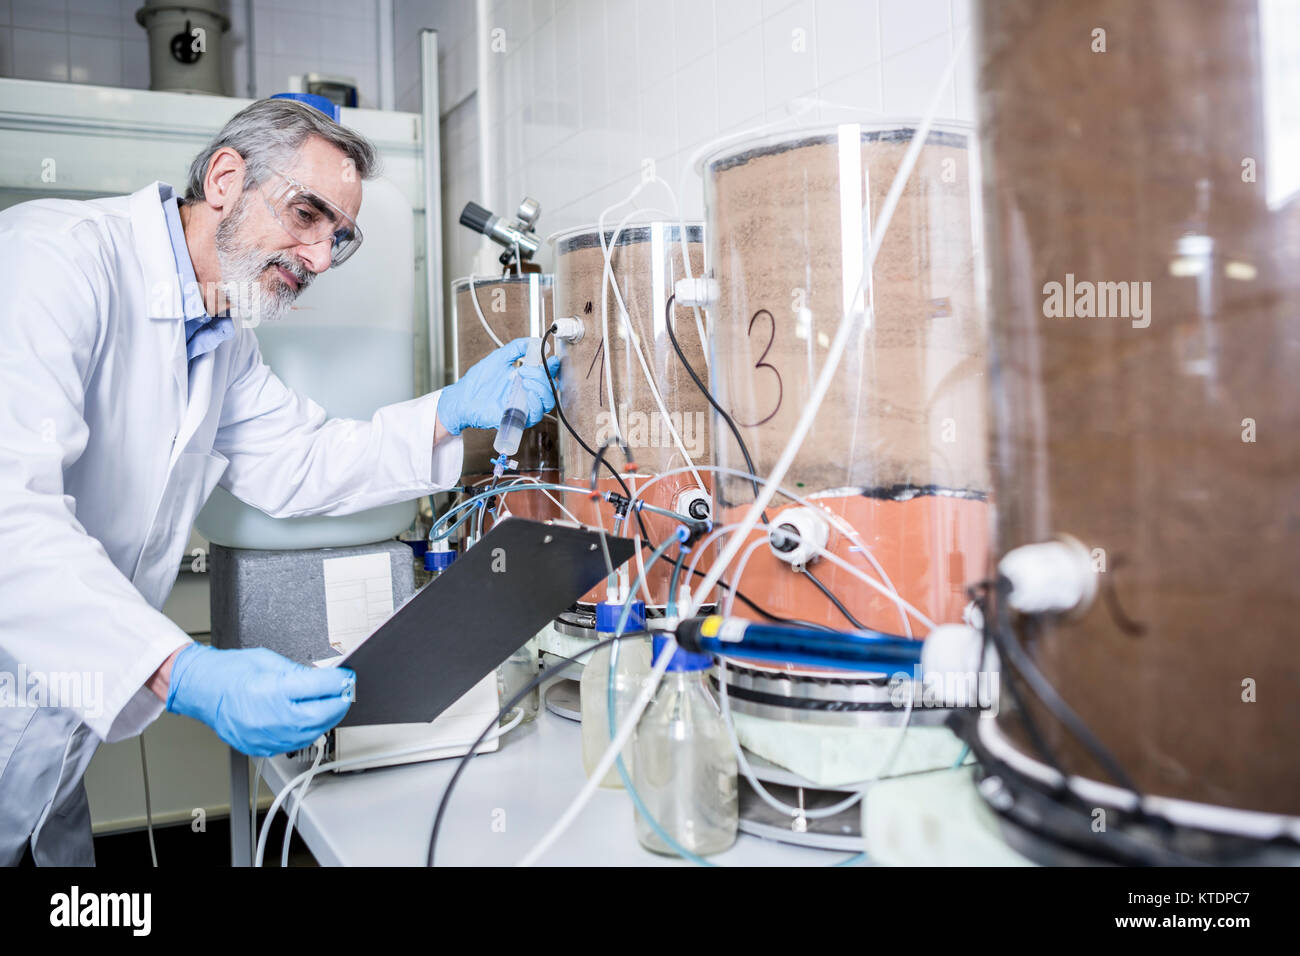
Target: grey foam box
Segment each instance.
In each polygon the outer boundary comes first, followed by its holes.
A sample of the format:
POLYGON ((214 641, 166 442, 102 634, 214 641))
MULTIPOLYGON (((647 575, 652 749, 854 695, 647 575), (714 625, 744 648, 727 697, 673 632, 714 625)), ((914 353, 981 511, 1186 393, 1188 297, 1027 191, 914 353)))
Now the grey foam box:
POLYGON ((212 544, 209 562, 212 646, 222 648, 266 647, 304 665, 336 654, 328 642, 323 561, 327 559, 379 553, 388 553, 392 575, 393 605, 395 610, 414 594, 413 552, 408 546, 395 540, 354 547, 300 550, 268 550, 234 549, 212 544))

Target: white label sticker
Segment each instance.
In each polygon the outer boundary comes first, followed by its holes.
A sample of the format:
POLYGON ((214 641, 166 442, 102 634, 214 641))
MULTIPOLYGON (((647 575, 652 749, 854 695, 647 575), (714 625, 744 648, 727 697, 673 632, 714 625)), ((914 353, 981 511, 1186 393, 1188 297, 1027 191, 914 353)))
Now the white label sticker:
POLYGON ((394 613, 390 556, 386 552, 364 555, 326 559, 323 563, 328 642, 340 654, 348 654, 394 613))

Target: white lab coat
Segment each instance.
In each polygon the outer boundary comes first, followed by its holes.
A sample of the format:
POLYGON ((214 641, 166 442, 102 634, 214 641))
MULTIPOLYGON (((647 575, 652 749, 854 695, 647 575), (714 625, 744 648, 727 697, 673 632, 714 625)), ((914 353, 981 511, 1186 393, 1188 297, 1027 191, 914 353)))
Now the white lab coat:
POLYGON ((275 517, 344 514, 412 499, 455 484, 463 464, 459 438, 433 446, 438 393, 380 409, 370 421, 330 420, 318 405, 288 389, 262 362, 254 333, 246 328, 189 366, 175 268, 157 182, 129 196, 84 202, 41 199, 0 212, 0 699, 4 673, 27 675, 27 700, 1 700, 0 751, 0 863, 15 862, 30 834, 37 862, 90 862, 90 850, 76 839, 90 834, 81 776, 97 744, 138 734, 161 713, 162 704, 143 684, 187 635, 159 612, 176 576, 194 517, 218 482, 237 497, 275 517), (32 674, 47 676, 45 700, 34 688, 32 674))

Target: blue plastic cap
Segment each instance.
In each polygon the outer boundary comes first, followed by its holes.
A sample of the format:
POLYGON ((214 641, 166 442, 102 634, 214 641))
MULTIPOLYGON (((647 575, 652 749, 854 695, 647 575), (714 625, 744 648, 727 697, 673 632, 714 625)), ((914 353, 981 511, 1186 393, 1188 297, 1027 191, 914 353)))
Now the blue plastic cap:
POLYGON ((427 551, 424 556, 424 566, 426 571, 435 572, 440 572, 446 569, 456 558, 458 552, 452 551, 427 551))
MULTIPOLYGON (((689 652, 679 647, 675 652, 667 667, 668 672, 693 672, 710 669, 713 665, 712 655, 689 652)), ((652 640, 653 648, 653 660, 657 662, 663 649, 668 644, 668 637, 655 635, 652 640)))
POLYGON ((337 104, 322 95, 303 93, 277 93, 269 98, 293 100, 312 107, 323 113, 336 123, 341 123, 341 107, 337 104))
MULTIPOLYGON (((612 634, 616 633, 623 608, 622 603, 600 602, 596 608, 596 629, 598 633, 612 634)), ((641 601, 632 601, 627 622, 624 629, 625 633, 645 630, 645 604, 641 601)))

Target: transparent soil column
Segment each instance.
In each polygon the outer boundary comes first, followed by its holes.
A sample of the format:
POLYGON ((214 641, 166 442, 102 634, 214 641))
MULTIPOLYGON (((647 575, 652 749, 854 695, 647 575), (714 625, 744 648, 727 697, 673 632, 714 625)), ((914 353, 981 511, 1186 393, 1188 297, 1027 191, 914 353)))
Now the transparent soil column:
MULTIPOLYGON (((1024 0, 981 3, 976 18, 993 342, 993 441, 998 553, 1066 533, 1085 543, 1101 572, 1098 598, 1078 620, 1049 619, 1021 632, 1041 670, 1142 789, 1151 794, 1247 810, 1300 814, 1300 656, 1296 642, 1300 594, 1294 564, 1300 549, 1300 140, 1296 137, 1300 84, 1295 55, 1300 16, 1287 4, 1236 2, 1193 4, 1163 0, 1046 4, 1024 0)), ((1113 783, 1055 718, 1034 702, 1028 711, 1066 772, 1113 783)), ((1023 713, 1006 706, 996 725, 1025 755, 1049 759, 1029 743, 1023 713)))

